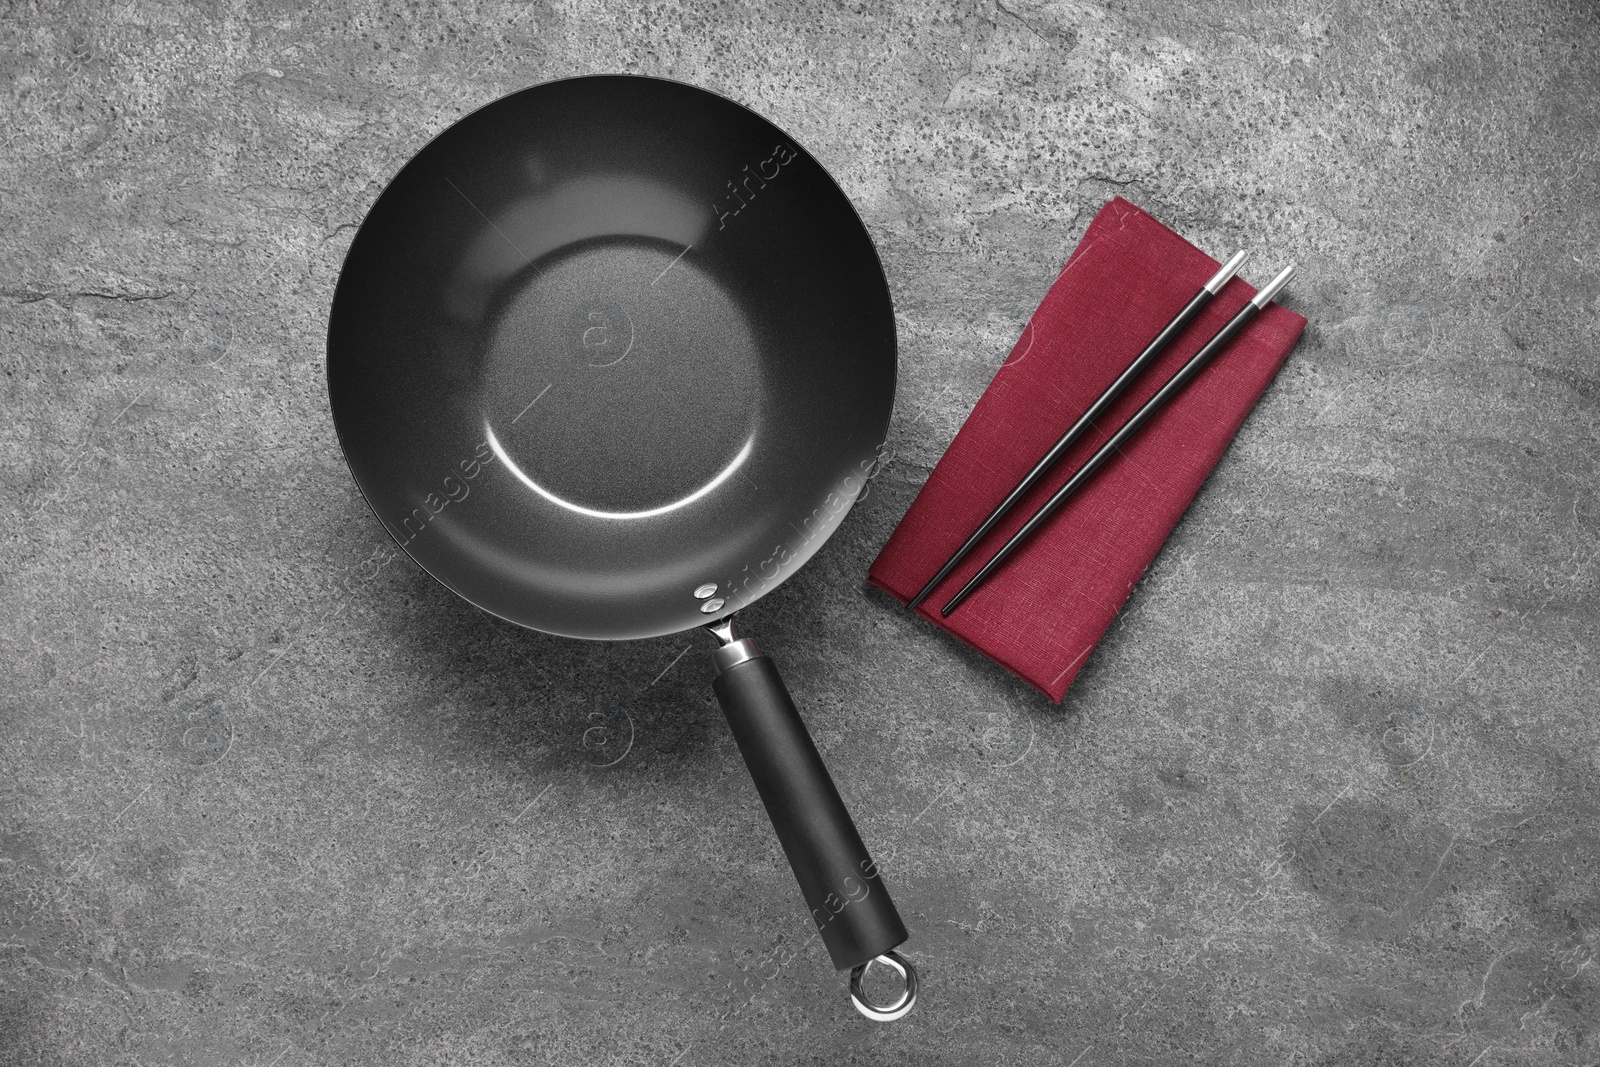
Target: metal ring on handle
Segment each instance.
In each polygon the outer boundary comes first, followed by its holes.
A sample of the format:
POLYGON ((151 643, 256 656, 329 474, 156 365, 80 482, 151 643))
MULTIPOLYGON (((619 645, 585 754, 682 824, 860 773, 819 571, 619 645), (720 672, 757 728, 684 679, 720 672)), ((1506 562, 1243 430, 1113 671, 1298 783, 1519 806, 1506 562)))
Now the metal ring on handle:
POLYGON ((850 982, 851 1000, 856 1009, 866 1018, 880 1022, 891 1022, 901 1019, 910 1012, 916 1001, 918 990, 917 972, 911 962, 897 952, 890 951, 852 969, 850 982), (869 968, 879 962, 897 971, 904 981, 904 988, 899 998, 892 1004, 885 1006, 874 1005, 866 999, 862 986, 863 980, 869 968))

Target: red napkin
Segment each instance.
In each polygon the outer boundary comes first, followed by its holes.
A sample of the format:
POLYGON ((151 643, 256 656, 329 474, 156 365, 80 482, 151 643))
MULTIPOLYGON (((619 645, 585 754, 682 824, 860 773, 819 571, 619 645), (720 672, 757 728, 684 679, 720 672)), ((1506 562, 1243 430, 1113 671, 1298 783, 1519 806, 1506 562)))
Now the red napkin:
MULTIPOLYGON (((1237 277, 1057 465, 919 609, 919 613, 1059 701, 1299 337, 1307 320, 1273 303, 947 620, 937 611, 1056 489, 1256 292, 1237 277)), ((869 581, 907 603, 1032 466, 1220 266, 1217 262, 1139 208, 1118 197, 1102 207, 1005 361, 872 566, 869 581)))

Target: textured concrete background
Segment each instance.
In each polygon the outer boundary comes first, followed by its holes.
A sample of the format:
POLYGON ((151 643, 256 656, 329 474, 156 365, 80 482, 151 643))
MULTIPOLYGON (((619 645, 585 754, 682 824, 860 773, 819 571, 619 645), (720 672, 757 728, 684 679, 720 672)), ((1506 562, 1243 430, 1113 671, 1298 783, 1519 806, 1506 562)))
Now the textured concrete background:
POLYGON ((0 1062, 8 1064, 879 1063, 1579 1064, 1600 1061, 1600 728, 1595 711, 1600 390, 1600 14, 1587 2, 1253 3, 563 4, 190 6, 134 1, 85 6, 7 4, 0 22, 0 366, 4 366, 0 871, 0 1062), (816 941, 710 693, 703 635, 611 646, 540 637, 481 616, 405 562, 341 588, 382 537, 341 462, 325 405, 322 329, 343 249, 384 181, 429 137, 472 108, 531 82, 601 70, 663 74, 724 91, 782 124, 837 174, 878 241, 897 298, 903 362, 888 470, 814 564, 748 613, 748 627, 779 660, 912 927, 926 992, 911 1019, 886 1027, 856 1017, 816 941), (1214 253, 1256 247, 1252 281, 1291 257, 1305 264, 1290 298, 1312 327, 1061 708, 862 588, 863 573, 1102 200, 1125 194, 1214 253))

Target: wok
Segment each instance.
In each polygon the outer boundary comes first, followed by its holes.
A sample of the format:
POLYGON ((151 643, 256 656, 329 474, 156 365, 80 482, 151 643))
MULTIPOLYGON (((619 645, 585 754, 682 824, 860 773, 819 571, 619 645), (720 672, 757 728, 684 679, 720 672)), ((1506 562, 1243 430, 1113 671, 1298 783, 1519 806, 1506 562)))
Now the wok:
POLYGON ((507 96, 467 116, 427 144, 385 188, 360 226, 342 268, 329 319, 327 375, 333 418, 347 463, 373 511, 406 553, 441 583, 483 610, 531 629, 578 639, 644 639, 704 626, 717 636, 715 691, 835 967, 852 970, 852 1000, 870 1018, 900 1018, 915 1000, 915 971, 893 950, 909 936, 771 659, 733 632, 733 614, 773 589, 817 551, 843 518, 871 474, 892 413, 897 344, 888 285, 869 237, 846 197, 820 164, 783 131, 737 103, 688 85, 637 76, 599 76, 545 83, 507 96), (893 1005, 873 1005, 860 990, 864 970, 878 960, 905 976, 905 989, 893 1005))

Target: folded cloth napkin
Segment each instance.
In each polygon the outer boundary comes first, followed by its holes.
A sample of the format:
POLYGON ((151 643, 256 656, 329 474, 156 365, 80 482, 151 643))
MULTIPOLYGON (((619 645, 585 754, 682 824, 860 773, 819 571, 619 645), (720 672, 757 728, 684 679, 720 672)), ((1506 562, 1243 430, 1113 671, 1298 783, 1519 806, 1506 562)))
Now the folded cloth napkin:
MULTIPOLYGON (((940 620, 939 609, 1062 483, 1256 292, 1238 278, 1231 280, 1197 319, 918 609, 920 614, 1059 701, 1299 337, 1307 320, 1273 303, 949 618, 940 620)), ((1058 438, 1216 271, 1219 263, 1133 205, 1118 197, 1102 207, 999 370, 869 571, 869 581, 907 603, 1058 438)))

